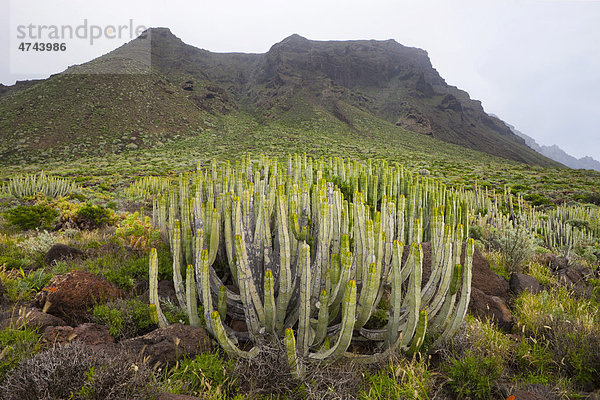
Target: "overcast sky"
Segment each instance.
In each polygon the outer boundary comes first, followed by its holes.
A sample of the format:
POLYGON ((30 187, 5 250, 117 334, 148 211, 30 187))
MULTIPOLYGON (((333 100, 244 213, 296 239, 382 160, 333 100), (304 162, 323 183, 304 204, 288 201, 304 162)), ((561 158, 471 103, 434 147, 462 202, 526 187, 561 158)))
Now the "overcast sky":
POLYGON ((71 65, 86 62, 107 52, 130 40, 127 28, 120 39, 99 38, 91 45, 89 39, 64 40, 68 48, 63 52, 24 52, 17 49, 24 40, 36 42, 30 38, 18 39, 18 25, 68 25, 76 27, 86 23, 105 28, 109 25, 166 26, 186 43, 216 52, 266 52, 273 44, 294 33, 316 40, 393 39, 403 44, 427 50, 433 65, 447 82, 469 92, 472 98, 481 100, 487 113, 493 113, 543 144, 557 144, 570 154, 579 157, 587 155, 600 159, 600 0, 445 0, 343 1, 307 0, 291 2, 258 0, 254 1, 108 0, 93 2, 86 0, 0 0, 0 83, 11 84, 18 79, 44 78, 71 65))

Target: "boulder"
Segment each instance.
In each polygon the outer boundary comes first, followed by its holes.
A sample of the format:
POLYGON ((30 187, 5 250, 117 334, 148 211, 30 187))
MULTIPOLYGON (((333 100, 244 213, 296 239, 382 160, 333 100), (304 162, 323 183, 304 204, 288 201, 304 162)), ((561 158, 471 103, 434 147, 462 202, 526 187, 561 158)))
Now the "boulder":
POLYGON ((569 260, 567 258, 558 256, 554 254, 548 253, 541 256, 540 261, 550 269, 553 271, 556 271, 567 268, 569 264, 569 260))
POLYGON ((42 338, 42 342, 50 345, 57 344, 66 344, 75 341, 79 341, 87 345, 94 346, 103 345, 115 342, 114 338, 110 335, 108 326, 92 323, 85 323, 74 328, 69 326, 53 326, 45 328, 42 338))
POLYGON ((62 244, 55 244, 49 249, 44 258, 44 262, 49 265, 52 265, 57 262, 75 259, 83 257, 84 252, 76 248, 62 244))
POLYGON ((503 331, 510 333, 514 324, 514 320, 511 312, 503 299, 497 296, 491 296, 485 293, 476 287, 472 287, 470 303, 469 304, 468 310, 470 314, 475 316, 482 320, 491 320, 503 331))
POLYGON ((143 357, 149 357, 149 361, 150 365, 163 364, 173 364, 178 360, 184 357, 193 357, 211 349, 212 343, 207 331, 201 327, 194 327, 176 323, 163 328, 157 329, 143 336, 122 341, 120 343, 124 350, 137 354, 143 357))
POLYGON ((7 311, 0 314, 0 329, 13 328, 19 328, 25 325, 31 328, 37 328, 42 332, 46 327, 67 325, 64 320, 51 314, 45 313, 36 308, 22 308, 17 311, 7 311))
POLYGON ((80 271, 74 271, 64 274, 55 275, 46 286, 36 295, 34 300, 37 306, 44 309, 49 313, 71 321, 84 319, 90 308, 97 304, 101 304, 114 299, 125 297, 125 293, 102 277, 88 272, 80 271))
POLYGON ((509 283, 510 288, 511 292, 517 295, 525 291, 528 291, 532 293, 540 293, 541 289, 539 282, 536 278, 525 274, 519 273, 513 273, 510 278, 509 283))
MULTIPOLYGON (((496 296, 506 301, 509 295, 509 284, 504 278, 496 274, 492 271, 488 262, 479 250, 475 250, 473 257, 472 282, 472 287, 477 288, 489 296, 496 296)), ((465 247, 464 245, 461 260, 464 264, 465 247)))

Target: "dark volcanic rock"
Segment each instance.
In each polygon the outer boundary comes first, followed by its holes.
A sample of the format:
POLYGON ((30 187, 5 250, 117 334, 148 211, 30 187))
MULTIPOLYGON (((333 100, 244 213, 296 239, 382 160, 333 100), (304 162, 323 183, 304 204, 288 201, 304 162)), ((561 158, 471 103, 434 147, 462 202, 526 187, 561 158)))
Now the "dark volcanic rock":
POLYGON ((48 285, 41 290, 35 297, 35 301, 39 308, 44 308, 48 302, 47 312, 54 315, 71 320, 76 320, 84 318, 88 312, 88 309, 95 305, 119 298, 125 297, 125 293, 102 277, 97 275, 82 271, 75 271, 65 274, 55 275, 50 281, 48 285))
POLYGON ((490 320, 496 323, 500 329, 506 332, 511 332, 514 322, 512 314, 506 305, 505 301, 499 297, 488 295, 476 287, 472 287, 471 297, 469 305, 469 313, 477 317, 482 320, 490 320))
POLYGON ((537 293, 541 290, 540 285, 537 279, 531 276, 525 274, 519 273, 513 273, 510 278, 509 283, 510 289, 513 293, 517 295, 524 291, 528 291, 532 293, 537 293))
POLYGON ((45 256, 44 260, 46 264, 51 265, 59 261, 63 261, 70 260, 82 257, 84 253, 80 250, 76 248, 62 244, 54 244, 50 249, 45 256))
POLYGON ((164 363, 172 364, 176 361, 184 357, 193 357, 204 352, 209 350, 212 346, 210 337, 204 328, 178 324, 172 324, 165 328, 161 328, 151 332, 143 336, 126 340, 120 342, 124 349, 140 355, 144 357, 148 356, 150 365, 154 365, 157 363, 166 364, 164 363))

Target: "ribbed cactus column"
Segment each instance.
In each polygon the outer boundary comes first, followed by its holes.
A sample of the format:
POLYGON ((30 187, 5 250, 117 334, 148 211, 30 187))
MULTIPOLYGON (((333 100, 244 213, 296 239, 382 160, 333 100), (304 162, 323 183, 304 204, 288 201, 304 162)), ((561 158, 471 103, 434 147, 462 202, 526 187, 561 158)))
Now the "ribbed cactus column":
MULTIPOLYGON (((426 333, 448 338, 463 318, 468 300, 472 251, 468 245, 463 268, 458 266, 470 216, 474 216, 474 201, 485 202, 466 192, 453 190, 430 178, 413 174, 397 164, 371 160, 364 163, 332 158, 312 159, 305 154, 289 156, 285 167, 264 155, 254 160, 249 154, 234 164, 212 161, 207 168, 161 181, 148 179, 137 184, 136 190, 153 197, 153 218, 168 239, 173 257, 173 273, 178 302, 188 313, 191 324, 198 325, 197 298, 202 303, 207 328, 229 354, 236 357, 254 357, 265 341, 284 338, 291 372, 300 379, 306 359, 331 360, 344 356, 355 357, 367 362, 384 358, 400 347, 409 354, 419 351, 426 333), (384 295, 391 288, 388 324, 384 329, 369 329, 369 321, 384 295), (430 240, 432 251, 431 275, 422 286, 422 243, 430 240), (348 351, 352 344, 363 340, 376 341, 377 353, 368 355, 351 355, 348 351), (242 334, 223 326, 226 319, 245 319, 249 332, 242 334), (247 352, 238 346, 238 339, 252 341, 256 347, 247 352), (404 243, 408 243, 408 257, 403 264, 404 243), (187 264, 185 279, 181 275, 181 269, 187 264)), ((156 272, 150 264, 152 312, 153 320, 164 325, 156 288, 156 272)))

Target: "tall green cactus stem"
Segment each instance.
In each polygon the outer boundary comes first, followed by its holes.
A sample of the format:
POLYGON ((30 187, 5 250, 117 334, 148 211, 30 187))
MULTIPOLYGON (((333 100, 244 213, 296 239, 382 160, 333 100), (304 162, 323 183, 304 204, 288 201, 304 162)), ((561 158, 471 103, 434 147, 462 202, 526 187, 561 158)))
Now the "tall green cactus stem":
POLYGON ((286 349, 287 357, 288 362, 292 376, 297 380, 303 380, 305 376, 305 370, 300 364, 299 360, 297 356, 296 347, 296 342, 292 328, 287 328, 285 331, 284 341, 286 349))
POLYGON ((413 243, 410 249, 410 253, 407 262, 409 264, 412 271, 409 281, 409 286, 407 295, 404 300, 403 306, 408 307, 408 320, 405 328, 403 331, 402 348, 406 347, 412 340, 418 323, 419 316, 419 312, 421 305, 421 286, 422 264, 422 249, 421 244, 413 243))
POLYGON ((184 283, 182 279, 181 268, 181 233, 179 220, 174 221, 172 245, 173 255, 173 279, 176 297, 177 297, 180 307, 185 310, 187 308, 186 304, 185 295, 185 287, 184 283))
POLYGON ((188 265, 186 272, 186 310, 188 315, 189 321, 191 326, 200 326, 200 320, 198 315, 197 304, 196 284, 194 278, 194 268, 192 265, 188 265))
POLYGON ((153 247, 150 252, 149 263, 149 293, 150 313, 151 319, 157 323, 162 328, 168 326, 168 323, 161 309, 158 293, 158 263, 157 250, 153 247))
POLYGON ((214 328, 212 322, 210 315, 214 310, 213 303, 210 286, 209 259, 208 251, 202 249, 199 264, 200 262, 200 275, 202 302, 207 329, 211 333, 215 334, 214 328))
POLYGON ((327 329, 329 321, 330 315, 328 305, 329 298, 327 290, 322 290, 320 296, 317 306, 319 308, 318 317, 315 324, 316 327, 312 343, 312 345, 318 345, 323 342, 327 334, 327 329))
POLYGON ((227 314, 227 288, 223 285, 219 287, 218 300, 218 307, 219 315, 220 315, 224 316, 221 318, 225 318, 227 314))
POLYGON ((272 271, 269 269, 265 272, 264 287, 264 302, 265 320, 264 325, 268 333, 275 334, 276 308, 275 302, 274 285, 274 280, 272 271))
POLYGON ((427 311, 422 310, 419 316, 419 320, 416 332, 411 344, 406 353, 408 357, 412 357, 419 351, 422 346, 424 341, 427 328, 427 311))
POLYGON ((444 341, 447 340, 457 332, 463 319, 466 314, 470 298, 471 289, 472 267, 472 260, 474 252, 474 240, 470 238, 467 242, 465 261, 465 264, 462 273, 462 287, 461 296, 454 315, 434 344, 435 346, 444 341))
POLYGON ((442 307, 432 324, 431 333, 434 335, 438 335, 446 326, 451 316, 454 307, 456 296, 460 287, 462 271, 462 264, 455 264, 450 287, 446 294, 446 298, 442 307))
POLYGON ((256 346, 251 349, 252 350, 246 351, 242 350, 228 337, 220 317, 218 311, 213 311, 210 315, 211 324, 214 328, 215 333, 214 334, 220 345, 226 352, 229 356, 234 357, 239 357, 249 359, 256 357, 260 353, 260 349, 256 346))
POLYGON ((311 283, 310 246, 304 242, 301 247, 301 255, 299 268, 301 269, 300 294, 300 304, 298 328, 298 338, 297 343, 298 351, 304 358, 308 353, 311 342, 311 331, 310 322, 311 306, 310 302, 311 294, 311 283))
POLYGON ((287 207, 284 190, 285 186, 281 185, 278 188, 276 202, 277 224, 277 229, 279 248, 279 288, 277 300, 276 325, 276 330, 279 334, 283 329, 287 309, 292 293, 292 275, 290 266, 291 264, 291 246, 290 235, 287 223, 287 207))
POLYGON ((355 324, 356 329, 363 327, 369 319, 376 304, 375 303, 378 291, 380 278, 381 277, 380 272, 377 267, 376 263, 371 263, 368 270, 366 277, 363 281, 363 285, 361 291, 358 304, 358 315, 355 324))
POLYGON ((248 257, 246 251, 245 245, 240 235, 236 235, 234 240, 236 249, 238 270, 238 285, 242 302, 245 316, 250 333, 258 342, 261 329, 261 320, 264 324, 264 309, 255 285, 248 263, 248 257))
POLYGON ((317 360, 336 359, 343 355, 350 345, 352 337, 352 332, 354 328, 356 307, 356 299, 357 293, 356 282, 353 280, 349 280, 346 286, 342 303, 342 320, 340 329, 337 340, 329 349, 322 352, 313 353, 309 353, 309 357, 317 360))
POLYGON ((391 297, 390 312, 388 321, 386 343, 389 348, 398 340, 399 336, 400 319, 402 314, 401 310, 402 306, 402 299, 401 295, 402 291, 402 285, 403 281, 401 271, 402 254, 404 245, 397 240, 393 241, 392 254, 392 271, 391 275, 392 279, 391 297))

